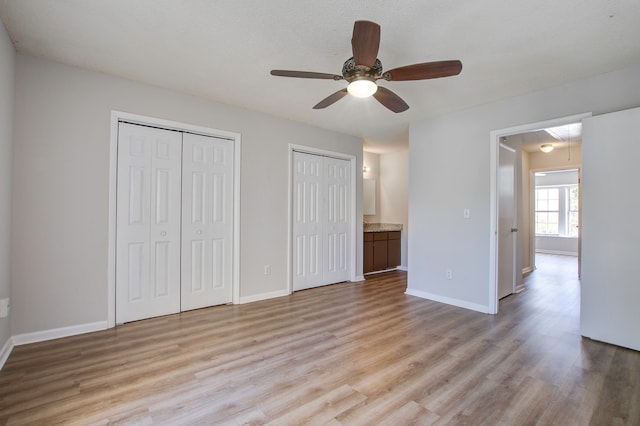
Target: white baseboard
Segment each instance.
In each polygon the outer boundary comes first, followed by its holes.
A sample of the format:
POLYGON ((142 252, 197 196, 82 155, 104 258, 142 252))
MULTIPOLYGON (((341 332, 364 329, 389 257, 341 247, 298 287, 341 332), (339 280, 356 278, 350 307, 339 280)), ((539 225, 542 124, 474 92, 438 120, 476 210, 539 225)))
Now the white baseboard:
POLYGON ((422 298, 463 308, 483 313, 489 313, 489 309, 488 306, 481 305, 458 299, 433 294, 419 290, 407 288, 405 294, 422 298))
POLYGON ((522 269, 522 273, 523 275, 529 273, 533 271, 532 267, 527 267, 522 269))
POLYGON ((9 337, 9 338, 5 343, 2 348, 0 352, 0 371, 1 371, 3 367, 11 353, 14 347, 14 345, 12 337, 9 337))
POLYGON ((401 265, 396 268, 396 269, 402 271, 408 272, 408 267, 403 265, 401 265))
POLYGON ((372 275, 389 272, 398 270, 402 270, 401 267, 398 266, 398 267, 381 270, 374 271, 363 274, 365 275, 372 275))
POLYGON ((536 253, 550 254, 559 255, 572 256, 577 257, 579 253, 575 252, 557 251, 552 250, 536 249, 536 253))
POLYGON ((364 275, 358 275, 360 276, 356 276, 351 282, 358 282, 365 281, 365 279, 364 275))
POLYGON ((16 346, 21 345, 45 341, 65 337, 81 334, 104 330, 108 328, 107 321, 100 321, 96 322, 71 326, 34 332, 20 334, 13 336, 13 342, 16 346))
POLYGON ((525 290, 525 288, 524 284, 519 284, 521 285, 517 285, 515 291, 517 293, 519 293, 525 290))
POLYGON ((248 303, 280 297, 287 296, 291 293, 285 289, 276 291, 265 293, 249 296, 244 297, 240 297, 239 304, 243 304, 248 303))

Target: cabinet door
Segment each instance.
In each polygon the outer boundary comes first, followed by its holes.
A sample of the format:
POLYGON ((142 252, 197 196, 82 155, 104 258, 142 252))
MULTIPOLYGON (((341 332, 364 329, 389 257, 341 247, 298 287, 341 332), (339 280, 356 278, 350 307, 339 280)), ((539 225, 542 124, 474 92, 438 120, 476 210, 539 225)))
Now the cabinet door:
POLYGON ((401 232, 398 231, 388 232, 388 253, 387 268, 395 268, 401 264, 401 232))
POLYGON ((363 273, 368 273, 374 271, 373 266, 374 253, 373 251, 374 247, 373 240, 373 235, 370 233, 365 233, 363 238, 364 242, 363 268, 363 273))
POLYGON ((373 250, 374 254, 373 266, 375 272, 376 271, 387 269, 388 249, 387 232, 375 232, 374 235, 374 243, 373 241, 374 248, 373 250))

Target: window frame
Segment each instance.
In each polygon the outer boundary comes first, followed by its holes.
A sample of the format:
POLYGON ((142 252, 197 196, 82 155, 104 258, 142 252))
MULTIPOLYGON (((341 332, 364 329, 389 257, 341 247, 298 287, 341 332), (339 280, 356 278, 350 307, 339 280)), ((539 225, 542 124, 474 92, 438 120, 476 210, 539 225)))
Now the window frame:
POLYGON ((578 235, 571 235, 570 224, 570 213, 577 213, 579 216, 579 205, 580 189, 579 184, 570 184, 548 185, 534 185, 534 216, 533 221, 535 237, 570 238, 578 238, 578 235), (558 195, 558 210, 538 210, 538 189, 550 189, 557 188, 559 192, 558 195), (538 227, 537 214, 540 213, 558 213, 558 234, 538 233, 538 227), (578 191, 578 210, 571 210, 571 201, 570 203, 571 191, 575 187, 578 191))

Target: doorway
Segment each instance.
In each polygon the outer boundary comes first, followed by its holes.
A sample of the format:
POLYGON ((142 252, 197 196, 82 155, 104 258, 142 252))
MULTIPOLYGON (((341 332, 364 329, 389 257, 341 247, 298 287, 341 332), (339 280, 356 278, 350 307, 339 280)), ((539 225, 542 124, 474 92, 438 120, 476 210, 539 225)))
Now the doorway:
MULTIPOLYGON (((499 205, 500 171, 500 144, 507 141, 510 146, 516 136, 569 125, 573 123, 580 123, 583 118, 591 116, 590 112, 577 115, 493 131, 490 135, 491 165, 491 193, 490 216, 491 220, 490 233, 490 270, 489 313, 497 314, 499 307, 498 300, 499 293, 500 259, 500 209, 499 205)), ((518 235, 516 254, 514 260, 517 279, 514 285, 517 291, 523 288, 521 274, 523 262, 523 237, 518 235)), ((523 172, 522 158, 517 158, 516 180, 518 189, 523 187, 522 182, 529 180, 528 174, 523 172)), ((529 197, 523 197, 522 190, 516 192, 517 205, 522 212, 529 212, 531 201, 529 197)), ((518 229, 522 231, 523 225, 521 215, 518 215, 518 229)), ((527 231, 533 234, 533 226, 527 226, 527 231)), ((519 141, 521 150, 523 141, 519 141)))

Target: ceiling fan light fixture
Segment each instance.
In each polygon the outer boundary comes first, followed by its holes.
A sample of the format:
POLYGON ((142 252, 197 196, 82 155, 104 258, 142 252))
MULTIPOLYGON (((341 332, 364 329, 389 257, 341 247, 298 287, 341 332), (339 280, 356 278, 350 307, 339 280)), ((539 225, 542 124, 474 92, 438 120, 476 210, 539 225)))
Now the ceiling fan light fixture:
POLYGON ((544 144, 540 146, 540 150, 544 153, 548 153, 552 151, 553 151, 554 147, 553 144, 544 144))
POLYGON ((347 87, 347 91, 353 96, 360 98, 364 98, 372 96, 376 92, 378 88, 377 84, 373 81, 368 79, 359 79, 351 82, 347 87))

